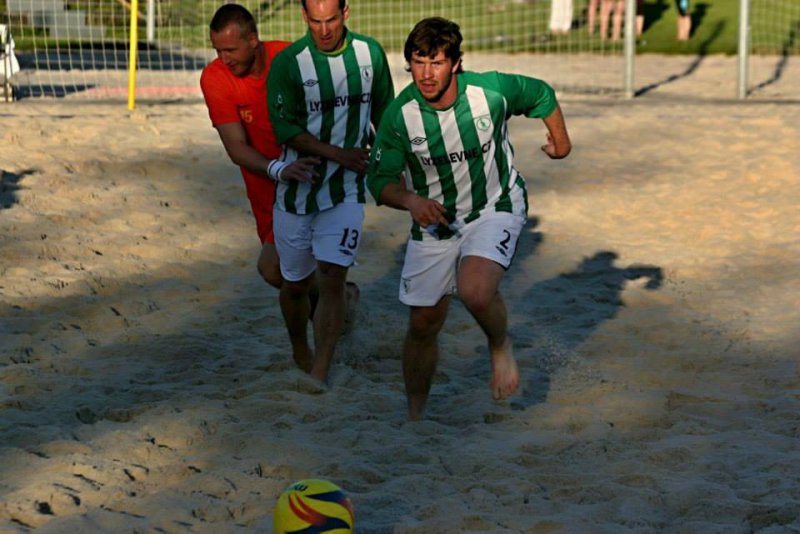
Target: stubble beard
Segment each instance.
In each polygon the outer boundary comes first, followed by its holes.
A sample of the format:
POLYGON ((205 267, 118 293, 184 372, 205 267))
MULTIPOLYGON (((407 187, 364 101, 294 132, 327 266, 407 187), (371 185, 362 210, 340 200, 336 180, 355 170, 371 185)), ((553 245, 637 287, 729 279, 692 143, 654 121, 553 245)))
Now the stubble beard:
POLYGON ((431 97, 426 96, 425 94, 420 91, 427 102, 431 104, 435 104, 439 103, 441 99, 450 87, 453 82, 453 75, 454 74, 450 73, 446 84, 438 91, 431 97))

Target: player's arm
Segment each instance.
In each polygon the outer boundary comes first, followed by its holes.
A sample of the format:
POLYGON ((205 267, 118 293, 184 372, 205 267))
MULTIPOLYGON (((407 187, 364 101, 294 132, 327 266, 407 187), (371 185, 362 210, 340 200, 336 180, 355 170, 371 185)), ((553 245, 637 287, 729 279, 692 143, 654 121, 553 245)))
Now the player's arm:
POLYGON ((387 107, 395 99, 394 86, 391 74, 385 54, 382 48, 378 47, 379 52, 375 61, 375 73, 373 80, 371 115, 371 122, 376 130, 379 126, 382 117, 387 107))
POLYGON ((306 132, 302 132, 287 140, 286 144, 301 153, 314 155, 326 160, 334 161, 345 168, 358 173, 364 173, 367 169, 369 161, 369 150, 362 148, 344 148, 321 141, 312 135, 306 132))
POLYGON ((407 190, 403 184, 399 182, 393 182, 385 183, 381 189, 379 195, 379 203, 398 209, 409 211, 414 221, 424 228, 433 224, 440 224, 446 227, 449 223, 445 216, 446 210, 440 203, 434 200, 422 197, 413 192, 407 190))
POLYGON ((277 165, 272 167, 274 171, 272 176, 268 173, 268 169, 273 161, 264 156, 248 143, 244 127, 239 123, 227 123, 217 125, 216 128, 226 151, 232 162, 262 176, 274 179, 309 181, 316 177, 314 166, 319 160, 315 158, 302 158, 290 164, 277 165))
POLYGON ((566 127, 562 111, 556 99, 555 93, 551 86, 543 81, 535 78, 519 75, 497 73, 497 82, 508 99, 510 114, 515 115, 523 114, 530 118, 541 117, 547 129, 547 143, 540 148, 552 159, 561 159, 567 156, 571 150, 571 142, 566 127))
POLYGON ((384 204, 397 209, 409 211, 412 217, 420 226, 425 227, 436 223, 447 225, 448 221, 444 215, 446 210, 439 202, 420 196, 416 192, 408 190, 401 179, 405 164, 405 155, 399 135, 393 131, 389 124, 382 124, 378 131, 375 143, 372 150, 369 171, 367 175, 367 186, 378 205, 384 204))
POLYGON ((240 166, 246 167, 250 171, 263 176, 267 176, 267 167, 270 161, 254 148, 248 144, 244 127, 239 123, 228 123, 215 126, 225 149, 232 162, 240 166))
POLYGON ((543 121, 548 130, 547 137, 548 143, 540 148, 552 159, 561 159, 567 156, 571 150, 571 142, 567 130, 562 112, 559 105, 558 104, 551 114, 543 119, 543 121))

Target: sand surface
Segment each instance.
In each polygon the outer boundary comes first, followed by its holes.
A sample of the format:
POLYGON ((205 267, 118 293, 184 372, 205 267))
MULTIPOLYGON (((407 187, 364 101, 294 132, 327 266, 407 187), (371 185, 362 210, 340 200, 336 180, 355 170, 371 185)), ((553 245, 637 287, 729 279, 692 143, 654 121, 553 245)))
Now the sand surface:
MULTIPOLYGON (((531 211, 514 264, 503 282, 523 390, 507 402, 490 400, 489 365, 483 335, 457 301, 441 336, 442 354, 425 422, 407 423, 399 352, 408 312, 395 298, 408 220, 405 213, 368 205, 363 251, 350 277, 360 285, 362 298, 353 331, 340 342, 329 388, 322 388, 293 367, 275 292, 255 274, 258 243, 239 171, 229 162, 201 104, 142 106, 129 113, 124 106, 57 100, 0 105, 0 532, 253 532, 270 532, 272 506, 283 489, 298 478, 328 478, 352 496, 359 533, 800 532, 800 209, 800 106, 788 103, 741 102, 673 98, 665 86, 637 100, 565 97, 562 103, 575 148, 568 160, 551 162, 538 150, 545 137, 541 121, 513 120, 512 131, 519 169, 528 177, 531 211)), ((703 92, 709 82, 694 72, 672 83, 676 93, 703 92)))

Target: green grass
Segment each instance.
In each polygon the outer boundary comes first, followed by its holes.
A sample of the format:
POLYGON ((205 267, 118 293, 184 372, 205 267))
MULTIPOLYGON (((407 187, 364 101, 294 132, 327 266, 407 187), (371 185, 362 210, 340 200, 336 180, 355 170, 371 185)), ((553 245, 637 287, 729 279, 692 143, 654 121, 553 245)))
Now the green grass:
POLYGON ((645 53, 650 52, 672 54, 736 54, 738 43, 739 0, 690 0, 690 10, 692 21, 692 35, 688 41, 680 42, 676 40, 676 29, 678 14, 675 0, 649 0, 644 4, 645 22, 645 30, 639 42, 638 51, 645 53))

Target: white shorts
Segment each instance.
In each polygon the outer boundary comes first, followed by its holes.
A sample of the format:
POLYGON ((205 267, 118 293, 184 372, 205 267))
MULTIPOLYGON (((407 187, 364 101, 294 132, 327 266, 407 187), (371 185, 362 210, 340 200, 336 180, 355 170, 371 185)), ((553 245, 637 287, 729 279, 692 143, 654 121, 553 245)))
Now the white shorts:
POLYGON ((449 239, 435 240, 408 241, 399 291, 399 298, 402 303, 411 306, 434 306, 443 296, 456 292, 457 271, 461 258, 468 256, 476 256, 489 259, 508 269, 514 256, 519 236, 525 223, 525 218, 505 212, 489 212, 459 229, 460 235, 449 239))
POLYGON ((305 279, 316 269, 317 261, 322 261, 348 267, 353 265, 360 245, 364 218, 364 205, 356 203, 341 203, 329 209, 311 214, 292 214, 276 208, 274 212, 274 230, 276 250, 279 256, 281 273, 284 279, 290 281, 297 281, 305 279))

